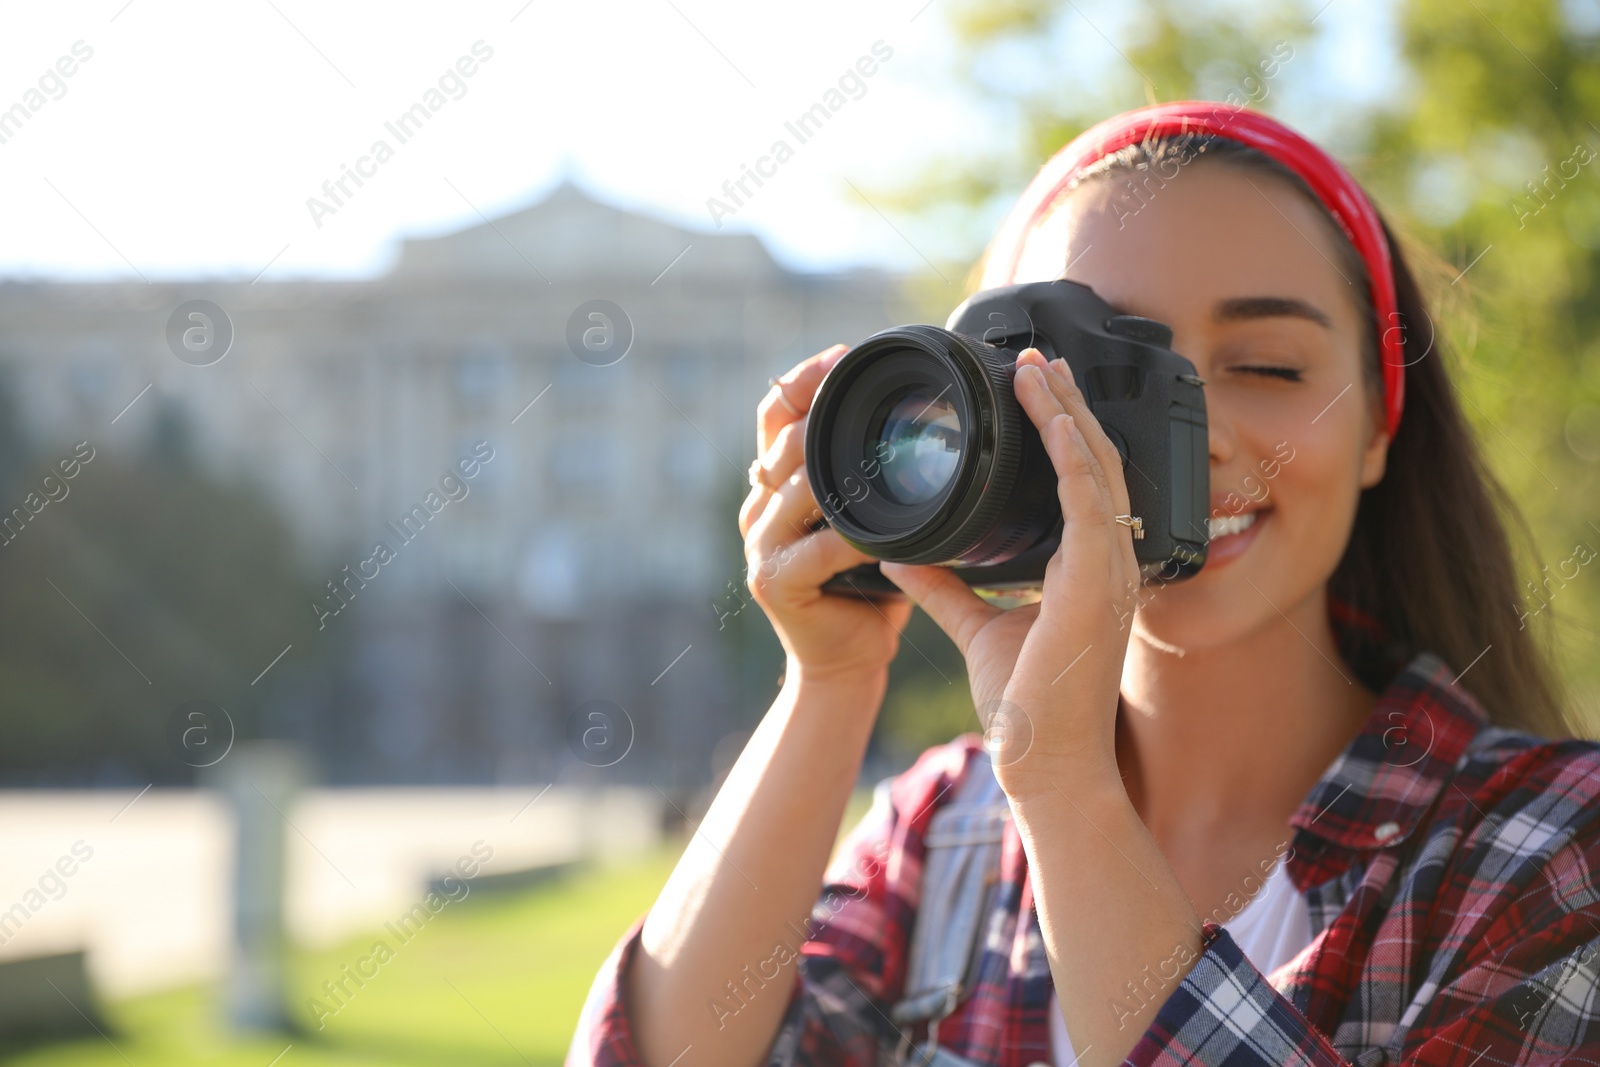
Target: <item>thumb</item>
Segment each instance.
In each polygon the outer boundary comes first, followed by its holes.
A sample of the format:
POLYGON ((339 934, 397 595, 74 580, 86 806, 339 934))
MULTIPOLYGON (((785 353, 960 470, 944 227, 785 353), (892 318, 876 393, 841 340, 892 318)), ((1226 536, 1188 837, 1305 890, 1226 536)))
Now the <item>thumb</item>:
POLYGON ((972 637, 990 620, 1003 612, 980 597, 948 568, 939 566, 923 566, 886 562, 880 562, 880 571, 921 607, 952 640, 964 657, 972 637))

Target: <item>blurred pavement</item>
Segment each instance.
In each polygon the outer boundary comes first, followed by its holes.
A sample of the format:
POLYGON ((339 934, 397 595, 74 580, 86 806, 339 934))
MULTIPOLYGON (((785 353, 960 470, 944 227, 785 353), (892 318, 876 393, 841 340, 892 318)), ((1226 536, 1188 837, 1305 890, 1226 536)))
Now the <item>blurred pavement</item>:
MULTIPOLYGON (((220 795, 206 790, 152 790, 136 798, 130 792, 0 791, 0 961, 87 948, 90 977, 103 995, 120 997, 222 976, 229 956, 234 822, 220 795)), ((426 896, 428 883, 486 846, 494 853, 479 873, 489 876, 588 859, 620 858, 646 850, 661 839, 663 800, 650 789, 529 788, 422 788, 310 790, 284 814, 288 853, 287 928, 297 943, 322 947, 395 919, 426 896)))

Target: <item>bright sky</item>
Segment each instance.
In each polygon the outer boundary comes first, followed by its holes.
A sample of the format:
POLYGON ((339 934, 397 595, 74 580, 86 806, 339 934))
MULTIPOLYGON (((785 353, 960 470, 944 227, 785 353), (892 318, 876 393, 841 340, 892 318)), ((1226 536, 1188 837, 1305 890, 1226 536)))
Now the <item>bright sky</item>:
MULTIPOLYGON (((819 101, 879 43, 874 74, 846 82, 846 102, 820 133, 797 149, 725 225, 760 233, 789 263, 815 269, 863 262, 914 270, 922 261, 890 224, 855 199, 846 181, 868 189, 900 175, 957 137, 980 152, 991 127, 983 116, 940 82, 945 29, 933 0, 817 0, 782 6, 718 0, 507 0, 449 4, 312 3, 307 0, 96 0, 92 3, 12 5, 0 13, 0 184, 5 223, 0 235, 0 277, 346 276, 379 273, 392 258, 397 236, 448 231, 528 204, 565 173, 607 200, 651 210, 694 227, 712 223, 705 201, 763 156, 791 120, 819 101), (416 103, 438 107, 405 143, 385 127, 416 103), (348 167, 367 171, 359 187, 347 177, 337 205, 322 190, 348 167), (308 197, 338 208, 314 220, 308 197), (381 138, 393 157, 364 161, 381 138)), ((1326 25, 1348 28, 1343 54, 1371 39, 1375 0, 1338 0, 1326 25)), ((1335 78, 1368 95, 1376 84, 1358 46, 1353 69, 1322 71, 1308 58, 1296 75, 1335 78)), ((1118 62, 1112 47, 1087 28, 1071 47, 1086 62, 1118 62)), ((1084 4, 1114 39, 1116 6, 1084 4)))

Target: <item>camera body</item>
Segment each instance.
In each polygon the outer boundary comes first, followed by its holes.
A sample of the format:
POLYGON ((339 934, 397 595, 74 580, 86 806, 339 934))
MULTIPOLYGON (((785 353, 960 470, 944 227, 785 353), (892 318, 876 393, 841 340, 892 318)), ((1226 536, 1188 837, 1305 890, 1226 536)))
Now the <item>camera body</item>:
MULTIPOLYGON (((1205 563, 1209 506, 1209 446, 1203 384, 1190 361, 1170 349, 1171 329, 1155 320, 1119 314, 1085 285, 1061 279, 977 292, 953 312, 946 326, 904 325, 876 333, 842 356, 820 385, 808 418, 805 446, 809 482, 827 523, 858 550, 884 561, 946 565, 977 590, 1006 596, 1038 589, 1063 529, 1056 475, 1037 431, 1013 394, 1016 356, 1034 346, 1048 359, 1064 358, 1094 415, 1122 457, 1131 513, 1141 520, 1133 545, 1143 573, 1171 580, 1193 576, 1205 563)), ((823 587, 828 591, 872 597, 899 593, 873 564, 838 574, 823 587)))

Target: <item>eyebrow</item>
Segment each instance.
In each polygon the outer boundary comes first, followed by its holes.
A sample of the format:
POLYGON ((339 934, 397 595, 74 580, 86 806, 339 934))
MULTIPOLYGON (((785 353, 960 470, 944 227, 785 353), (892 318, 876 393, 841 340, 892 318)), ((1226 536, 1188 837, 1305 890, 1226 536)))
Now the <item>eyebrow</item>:
POLYGON ((1307 302, 1294 298, 1269 296, 1226 299, 1218 302, 1213 310, 1213 318, 1216 323, 1276 317, 1294 317, 1306 319, 1331 329, 1333 323, 1328 315, 1307 302))

